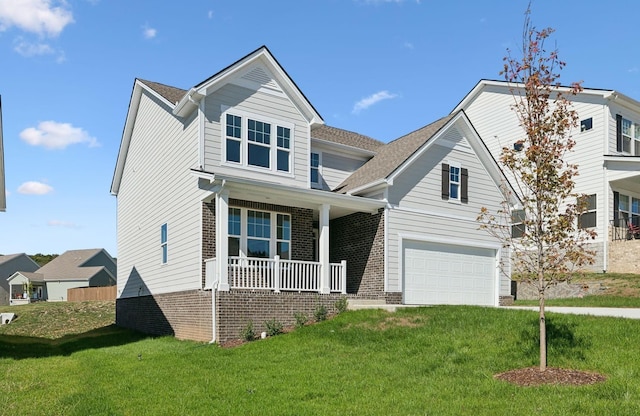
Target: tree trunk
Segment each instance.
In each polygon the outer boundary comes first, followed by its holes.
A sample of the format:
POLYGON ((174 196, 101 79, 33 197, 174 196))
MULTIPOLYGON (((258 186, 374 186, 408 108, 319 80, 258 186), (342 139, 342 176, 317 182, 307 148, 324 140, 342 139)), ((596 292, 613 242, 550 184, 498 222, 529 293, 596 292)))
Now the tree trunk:
POLYGON ((545 303, 544 292, 541 292, 539 302, 540 309, 539 310, 539 317, 540 343, 539 347, 540 353, 540 371, 545 371, 547 363, 546 344, 546 331, 545 308, 545 303))

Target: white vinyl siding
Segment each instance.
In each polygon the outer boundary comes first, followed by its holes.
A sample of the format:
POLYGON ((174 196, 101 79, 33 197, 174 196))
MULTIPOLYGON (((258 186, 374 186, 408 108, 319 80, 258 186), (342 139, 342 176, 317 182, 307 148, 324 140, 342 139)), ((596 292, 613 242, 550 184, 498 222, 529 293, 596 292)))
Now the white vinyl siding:
MULTIPOLYGON (((416 160, 401 174, 394 179, 394 183, 388 194, 388 199, 393 208, 389 210, 387 228, 388 240, 387 265, 388 279, 387 286, 389 291, 401 291, 403 287, 401 256, 401 237, 417 240, 427 237, 431 240, 461 242, 471 246, 494 247, 499 243, 484 230, 480 230, 476 218, 482 206, 491 207, 498 207, 503 198, 498 187, 489 175, 485 167, 476 155, 467 141, 456 128, 452 128, 416 160), (464 204, 453 204, 441 198, 442 161, 455 160, 468 170, 468 202, 464 204)), ((499 285, 499 295, 510 295, 510 279, 502 273, 499 285)), ((508 255, 506 250, 501 250, 502 260, 508 265, 508 255)))
POLYGON ((320 155, 319 177, 320 181, 318 188, 328 190, 332 190, 339 185, 350 175, 364 164, 368 159, 363 158, 350 155, 339 154, 339 150, 335 149, 331 149, 327 146, 315 147, 311 151, 320 155))
POLYGON ((199 190, 190 170, 198 166, 198 123, 196 111, 188 120, 181 120, 171 116, 171 111, 155 98, 143 92, 132 135, 118 195, 118 297, 128 297, 197 289, 201 287, 201 202, 204 192, 199 190), (159 259, 160 226, 165 223, 170 224, 170 263, 163 265, 159 259))
MULTIPOLYGON (((259 180, 271 180, 286 185, 308 188, 309 166, 309 124, 289 99, 283 95, 258 91, 232 84, 228 84, 204 98, 205 102, 204 145, 204 164, 203 168, 207 171, 259 180), (239 169, 237 165, 226 162, 225 147, 222 142, 226 120, 222 117, 224 113, 238 115, 253 115, 257 120, 273 123, 271 127, 271 141, 275 143, 271 151, 273 161, 269 171, 258 167, 239 169), (290 128, 289 149, 278 145, 276 124, 279 122, 289 123, 283 127, 290 128), (282 151, 288 151, 289 172, 280 172, 276 169, 278 154, 283 157, 282 151)), ((247 117, 242 117, 242 128, 246 129, 247 117)), ((246 147, 241 150, 246 152, 246 147)))

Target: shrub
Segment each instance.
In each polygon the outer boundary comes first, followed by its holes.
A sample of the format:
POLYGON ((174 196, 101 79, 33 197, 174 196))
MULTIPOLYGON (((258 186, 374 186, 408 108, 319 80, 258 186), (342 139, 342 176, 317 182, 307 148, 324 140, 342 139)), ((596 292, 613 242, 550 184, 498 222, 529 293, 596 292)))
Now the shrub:
POLYGON ((314 317, 317 322, 323 321, 327 319, 328 312, 326 307, 322 304, 319 304, 315 309, 314 313, 314 317))
POLYGON ((255 332, 252 320, 249 320, 246 326, 241 330, 240 335, 241 339, 245 341, 251 341, 255 339, 255 332))
POLYGON ((339 300, 336 301, 334 305, 339 313, 342 313, 346 311, 348 307, 348 300, 346 296, 342 296, 339 300))
POLYGON ((272 319, 264 322, 265 328, 266 326, 266 331, 268 336, 273 336, 281 334, 283 331, 283 324, 275 319, 275 318, 272 319))
POLYGON ((300 312, 295 312, 294 314, 295 322, 295 326, 296 328, 300 328, 304 326, 307 322, 308 321, 308 317, 304 314, 300 312))

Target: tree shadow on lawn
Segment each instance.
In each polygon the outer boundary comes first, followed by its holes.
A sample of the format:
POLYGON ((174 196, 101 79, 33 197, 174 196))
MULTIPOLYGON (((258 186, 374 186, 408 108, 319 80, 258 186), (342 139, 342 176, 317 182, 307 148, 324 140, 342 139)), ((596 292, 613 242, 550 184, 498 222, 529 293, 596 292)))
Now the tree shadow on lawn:
MULTIPOLYGON (((547 315, 546 322, 547 354, 550 356, 560 357, 562 356, 583 361, 586 359, 585 353, 592 345, 588 338, 576 336, 574 331, 577 325, 573 323, 562 322, 557 316, 552 321, 547 315)), ((519 345, 526 354, 536 358, 539 354, 540 337, 539 328, 539 320, 536 316, 531 322, 531 324, 524 327, 520 335, 519 345)))
POLYGON ((83 333, 69 335, 56 339, 51 339, 11 335, 0 335, 0 358, 11 358, 15 359, 38 358, 57 356, 67 356, 79 351, 90 349, 96 349, 123 345, 149 338, 149 335, 113 325, 109 325, 83 333))

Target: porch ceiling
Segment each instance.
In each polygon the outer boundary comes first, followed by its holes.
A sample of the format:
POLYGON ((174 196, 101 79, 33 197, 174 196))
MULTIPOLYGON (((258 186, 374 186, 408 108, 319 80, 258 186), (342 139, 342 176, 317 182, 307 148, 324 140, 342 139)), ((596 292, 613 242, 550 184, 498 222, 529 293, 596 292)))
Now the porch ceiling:
POLYGON ((386 201, 334 193, 326 191, 291 187, 273 183, 254 181, 242 178, 222 177, 205 173, 209 176, 200 176, 199 187, 212 191, 212 195, 223 190, 228 192, 230 198, 287 206, 293 206, 303 208, 312 209, 315 216, 320 206, 324 204, 330 205, 329 215, 331 219, 337 218, 357 212, 366 212, 375 213, 381 208, 386 207, 386 201))

